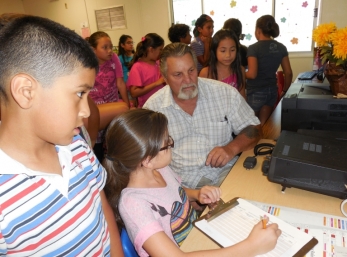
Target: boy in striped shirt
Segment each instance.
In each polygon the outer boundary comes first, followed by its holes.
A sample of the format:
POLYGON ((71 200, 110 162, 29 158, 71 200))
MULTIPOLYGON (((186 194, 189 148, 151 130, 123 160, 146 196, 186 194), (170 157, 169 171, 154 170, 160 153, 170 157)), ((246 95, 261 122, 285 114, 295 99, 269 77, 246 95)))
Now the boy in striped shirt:
POLYGON ((1 111, 0 140, 0 255, 15 256, 100 256, 123 256, 119 235, 113 213, 107 201, 103 190, 106 180, 106 173, 89 147, 78 134, 84 118, 88 117, 90 113, 88 105, 87 96, 94 83, 98 65, 96 57, 86 41, 69 29, 47 19, 31 16, 26 16, 15 19, 0 30, 0 97, 1 111))

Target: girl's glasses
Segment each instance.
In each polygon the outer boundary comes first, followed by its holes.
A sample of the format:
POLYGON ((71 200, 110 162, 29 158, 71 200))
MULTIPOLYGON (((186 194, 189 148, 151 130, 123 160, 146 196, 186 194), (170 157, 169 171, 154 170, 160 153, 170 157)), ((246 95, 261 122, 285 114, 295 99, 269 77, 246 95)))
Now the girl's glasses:
POLYGON ((161 148, 160 149, 159 151, 165 150, 167 149, 174 148, 174 141, 170 135, 168 137, 168 145, 161 148))

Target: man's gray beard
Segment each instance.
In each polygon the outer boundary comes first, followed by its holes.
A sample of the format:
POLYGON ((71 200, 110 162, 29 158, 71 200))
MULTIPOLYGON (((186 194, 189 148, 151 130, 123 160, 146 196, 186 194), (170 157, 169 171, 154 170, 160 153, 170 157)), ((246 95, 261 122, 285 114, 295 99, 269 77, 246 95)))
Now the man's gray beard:
POLYGON ((198 95, 198 88, 196 84, 189 84, 187 85, 182 85, 182 86, 179 91, 177 98, 184 100, 188 100, 194 98, 198 95), (195 87, 193 91, 185 92, 183 90, 184 88, 192 86, 193 85, 195 87))

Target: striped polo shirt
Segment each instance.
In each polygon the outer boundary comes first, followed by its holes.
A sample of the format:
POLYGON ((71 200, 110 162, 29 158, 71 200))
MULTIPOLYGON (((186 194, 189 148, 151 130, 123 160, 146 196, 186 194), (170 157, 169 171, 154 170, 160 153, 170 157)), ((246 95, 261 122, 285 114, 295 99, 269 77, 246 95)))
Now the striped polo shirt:
POLYGON ((0 148, 0 255, 17 256, 110 256, 110 242, 108 229, 101 205, 100 192, 103 188, 106 180, 106 173, 86 143, 80 136, 76 136, 71 144, 67 146, 56 146, 63 176, 30 170, 7 155, 0 148))

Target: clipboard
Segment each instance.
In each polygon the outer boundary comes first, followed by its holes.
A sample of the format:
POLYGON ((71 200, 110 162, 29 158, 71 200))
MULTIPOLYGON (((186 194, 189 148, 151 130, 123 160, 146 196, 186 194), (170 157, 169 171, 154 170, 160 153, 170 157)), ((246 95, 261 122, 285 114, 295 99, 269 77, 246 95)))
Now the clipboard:
MULTIPOLYGON (((232 212, 232 209, 240 205, 240 202, 244 205, 245 200, 241 198, 236 197, 225 203, 221 199, 216 206, 206 214, 202 216, 193 222, 194 226, 222 248, 226 247, 224 241, 224 244, 212 233, 210 229, 204 229, 198 225, 201 220, 205 224, 215 220, 223 214, 226 214, 223 216, 229 215, 228 212, 232 212)), ((301 257, 308 253, 314 246, 318 244, 317 239, 299 230, 293 226, 278 218, 270 214, 265 212, 259 208, 248 202, 246 203, 251 206, 250 211, 258 214, 258 211, 267 215, 270 221, 272 220, 279 225, 280 230, 281 228, 281 224, 284 229, 291 228, 285 231, 287 233, 292 234, 294 230, 296 234, 304 233, 306 238, 310 237, 312 238, 305 243, 301 244, 297 242, 296 248, 301 247, 297 250, 290 256, 301 257)), ((249 207, 246 205, 242 207, 247 208, 249 207)), ((258 218, 260 221, 260 214, 258 218)), ((246 232, 249 234, 250 230, 246 232)), ((284 232, 282 229, 282 233, 284 232)), ((292 235, 293 237, 296 235, 292 235)))

